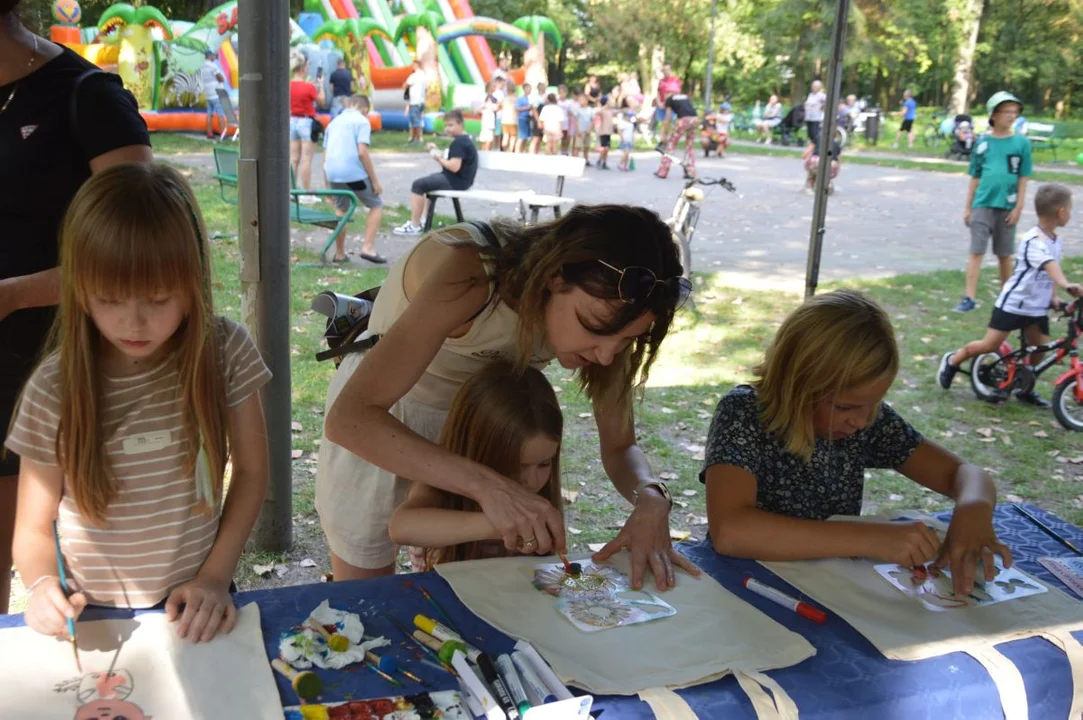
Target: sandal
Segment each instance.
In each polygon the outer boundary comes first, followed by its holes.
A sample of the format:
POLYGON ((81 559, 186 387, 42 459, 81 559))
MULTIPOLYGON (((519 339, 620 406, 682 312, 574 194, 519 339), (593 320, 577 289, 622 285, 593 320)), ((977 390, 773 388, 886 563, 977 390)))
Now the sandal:
POLYGON ((385 264, 389 261, 386 258, 376 253, 371 254, 363 252, 359 255, 362 259, 375 264, 385 264))
POLYGON ((348 257, 344 256, 340 258, 334 258, 332 259, 332 263, 342 264, 343 263, 348 263, 349 261, 348 257))

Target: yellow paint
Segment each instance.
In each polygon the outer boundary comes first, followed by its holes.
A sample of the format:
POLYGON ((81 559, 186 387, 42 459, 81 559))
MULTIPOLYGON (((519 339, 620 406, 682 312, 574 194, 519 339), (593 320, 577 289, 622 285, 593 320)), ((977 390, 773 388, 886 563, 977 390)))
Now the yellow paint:
POLYGON ((302 717, 306 720, 330 720, 329 711, 327 707, 322 705, 304 705, 300 706, 300 710, 302 717))

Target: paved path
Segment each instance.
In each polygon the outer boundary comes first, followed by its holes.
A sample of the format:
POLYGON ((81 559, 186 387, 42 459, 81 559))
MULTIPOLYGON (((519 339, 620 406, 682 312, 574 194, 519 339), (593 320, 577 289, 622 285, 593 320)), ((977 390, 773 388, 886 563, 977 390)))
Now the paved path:
MULTIPOLYGON (((956 174, 848 164, 844 163, 834 195, 830 198, 821 267, 821 280, 887 276, 892 274, 964 268, 969 235, 961 220, 967 180, 956 174)), ((737 186, 740 197, 715 188, 706 198, 693 248, 693 269, 722 272, 725 282, 741 286, 799 291, 804 284, 813 197, 803 189, 804 172, 799 158, 744 155, 736 153, 723 160, 696 158, 701 176, 725 176, 737 186)), ((645 205, 667 217, 682 186, 678 171, 665 181, 651 176, 658 163, 654 153, 637 153, 638 171, 627 173, 588 168, 584 177, 566 181, 565 194, 584 202, 625 202, 645 205)), ((388 204, 407 203, 411 180, 437 167, 425 154, 376 154, 376 165, 388 204)), ((489 189, 532 189, 550 193, 553 187, 547 178, 483 170, 474 186, 489 189)), ((377 240, 379 251, 394 260, 410 247, 413 239, 386 235, 377 240)), ((507 209, 486 203, 464 202, 464 213, 470 218, 485 218, 507 209)), ((208 169, 212 163, 210 155, 172 155, 163 160, 208 169)), ((1068 226, 1066 253, 1083 254, 1080 231, 1068 226)), ((315 245, 323 230, 293 231, 294 242, 315 245)), ((1028 230, 1033 224, 1032 200, 1035 187, 1032 183, 1021 227, 1028 230)), ((359 251, 359 241, 351 234, 347 249, 359 251)), ((1083 188, 1074 188, 1077 208, 1083 201, 1083 188)), ((452 215, 451 205, 439 204, 436 211, 452 215)), ((322 167, 322 156, 316 156, 314 168, 322 167)))

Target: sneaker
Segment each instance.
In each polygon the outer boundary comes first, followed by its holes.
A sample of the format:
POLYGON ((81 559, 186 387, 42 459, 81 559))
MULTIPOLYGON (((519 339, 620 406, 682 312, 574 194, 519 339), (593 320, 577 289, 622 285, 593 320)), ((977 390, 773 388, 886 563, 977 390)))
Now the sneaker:
POLYGON ((298 198, 298 202, 305 205, 314 205, 320 202, 319 197, 312 195, 299 195, 298 198))
POLYGON ((977 307, 974 299, 968 296, 965 296, 953 309, 957 312, 968 312, 973 310, 977 307))
POLYGON ((950 388, 954 377, 958 372, 960 368, 951 364, 950 359, 954 354, 953 350, 943 354, 939 367, 937 377, 939 385, 946 390, 950 388))
POLYGON ((393 229, 393 234, 403 236, 416 236, 422 234, 422 228, 414 224, 410 221, 404 222, 404 224, 393 229))
POLYGON ((1016 392, 1015 397, 1022 402, 1040 408, 1047 408, 1051 406, 1051 403, 1047 400, 1041 397, 1035 390, 1031 389, 1030 391, 1024 392, 1016 392))

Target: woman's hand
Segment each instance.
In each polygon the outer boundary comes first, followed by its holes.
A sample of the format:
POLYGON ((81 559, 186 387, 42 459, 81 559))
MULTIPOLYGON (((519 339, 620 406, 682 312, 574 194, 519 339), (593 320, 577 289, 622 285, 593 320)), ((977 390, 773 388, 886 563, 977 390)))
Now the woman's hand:
POLYGON ((935 531, 920 521, 896 522, 868 523, 870 537, 867 546, 866 556, 879 561, 894 563, 908 567, 923 566, 937 556, 940 541, 935 531))
POLYGON ((42 634, 63 639, 69 639, 68 617, 75 621, 87 604, 86 596, 79 592, 73 593, 70 597, 66 596, 57 577, 50 576, 35 587, 30 594, 24 617, 27 626, 42 634))
POLYGON ((236 609, 228 590, 228 583, 214 582, 198 577, 174 589, 170 594, 165 606, 167 616, 171 622, 177 619, 179 614, 178 637, 189 639, 192 643, 209 642, 217 633, 228 634, 236 623, 236 609), (180 605, 185 605, 182 614, 180 605))
POLYGON ((591 558, 595 562, 602 562, 623 549, 631 551, 632 589, 641 590, 645 573, 648 566, 655 577, 658 590, 664 591, 676 585, 674 565, 678 566, 693 576, 699 575, 701 571, 688 559, 673 549, 669 531, 669 501, 656 492, 648 490, 641 494, 632 513, 618 535, 591 558))
POLYGON ((994 563, 994 554, 1001 556, 1004 567, 1010 567, 1012 563, 1011 553, 1008 547, 999 542, 992 523, 993 507, 987 503, 978 502, 956 507, 942 548, 932 567, 939 568, 948 566, 951 572, 954 594, 964 596, 972 593, 978 561, 982 562, 985 582, 993 581, 998 571, 994 563))
POLYGON ((499 481, 486 481, 484 491, 475 498, 488 519, 498 531, 508 551, 517 550, 532 554, 548 554, 552 552, 565 552, 566 540, 562 515, 550 502, 536 493, 532 493, 513 481, 498 476, 499 481))

